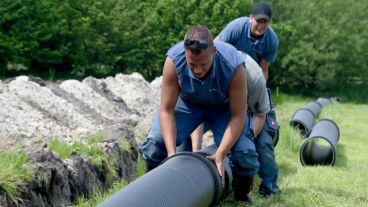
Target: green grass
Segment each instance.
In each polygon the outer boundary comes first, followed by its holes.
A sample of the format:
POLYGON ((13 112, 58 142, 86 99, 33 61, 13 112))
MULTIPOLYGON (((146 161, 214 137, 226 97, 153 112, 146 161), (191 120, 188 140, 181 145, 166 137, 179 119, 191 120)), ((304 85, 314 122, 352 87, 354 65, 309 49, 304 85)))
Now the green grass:
MULTIPOLYGON (((88 138, 85 142, 77 142, 67 143, 62 141, 58 139, 54 139, 50 141, 48 145, 49 149, 58 154, 61 159, 67 159, 74 152, 80 155, 85 156, 91 159, 91 163, 96 166, 101 166, 105 161, 109 160, 102 148, 99 144, 102 141, 106 139, 106 135, 102 134, 98 134, 88 138)), ((129 144, 122 141, 119 145, 122 149, 122 150, 126 150, 129 144)))
MULTIPOLYGON (((289 122, 293 113, 298 109, 313 100, 296 97, 289 97, 282 94, 278 97, 274 93, 274 98, 277 104, 276 110, 281 127, 281 133, 279 141, 276 147, 276 158, 279 168, 279 185, 283 190, 281 194, 267 199, 260 198, 257 192, 260 180, 257 176, 253 193, 253 206, 321 206, 325 207, 346 206, 368 206, 368 153, 366 153, 368 142, 368 129, 366 126, 368 122, 368 105, 357 104, 353 103, 336 103, 323 107, 318 119, 327 118, 332 120, 338 125, 340 132, 340 138, 337 148, 337 157, 334 166, 302 166, 299 157, 299 151, 302 144, 303 140, 297 131, 289 126, 289 122)), ((229 196, 221 205, 222 207, 245 206, 237 203, 229 196)))
POLYGON ((124 140, 123 140, 119 142, 119 146, 122 151, 131 152, 131 145, 128 141, 124 140))
MULTIPOLYGON (((92 164, 98 167, 103 167, 107 172, 106 179, 113 179, 117 177, 117 172, 114 166, 115 160, 108 156, 103 150, 100 144, 100 142, 106 139, 106 136, 102 134, 98 134, 87 139, 86 142, 78 142, 66 143, 56 139, 51 140, 48 145, 50 150, 58 154, 61 159, 68 159, 73 152, 90 159, 92 164)), ((25 165, 29 160, 26 153, 22 151, 15 151, 13 152, 0 152, 0 194, 9 198, 17 203, 21 201, 18 194, 17 189, 18 186, 32 180, 36 176, 34 172, 25 168, 25 165)), ((84 197, 80 198, 78 206, 92 206, 96 205, 102 201, 105 200, 108 195, 122 188, 127 184, 124 180, 118 183, 114 183, 113 187, 108 192, 104 194, 98 189, 95 190, 95 196, 91 199, 87 201, 84 197)), ((131 150, 130 142, 122 140, 118 144, 122 151, 127 151, 131 150)), ((143 175, 145 171, 145 166, 140 160, 136 172, 136 177, 143 175)), ((37 176, 41 176, 41 180, 44 180, 46 186, 47 184, 49 175, 38 174, 37 176)))
MULTIPOLYGON (((122 181, 114 183, 112 187, 106 193, 102 193, 98 190, 91 199, 81 198, 80 198, 75 206, 78 207, 87 207, 96 206, 101 203, 109 197, 114 194, 121 190, 127 185, 127 181, 122 180, 122 181)), ((140 157, 138 161, 136 169, 135 178, 136 179, 144 175, 146 170, 144 162, 140 157)))
POLYGON ((107 156, 104 152, 102 148, 95 143, 84 143, 80 142, 66 143, 58 139, 54 139, 50 141, 49 145, 49 149, 55 152, 59 155, 60 158, 65 159, 69 158, 69 157, 73 151, 74 152, 80 155, 90 158, 93 165, 100 166, 102 165, 104 160, 107 160, 107 156))
POLYGON ((14 151, 12 152, 1 152, 0 155, 0 194, 4 195, 12 200, 17 203, 19 201, 18 196, 17 187, 23 183, 32 180, 34 176, 34 172, 30 170, 25 168, 25 164, 28 162, 28 158, 25 152, 21 151, 14 151))
POLYGON ((95 190, 95 192, 92 198, 90 199, 84 198, 86 197, 81 197, 79 198, 75 207, 89 207, 96 206, 100 203, 105 200, 111 195, 125 187, 127 184, 123 179, 122 181, 114 183, 113 185, 107 192, 103 193, 101 191, 97 190, 95 190))
MULTIPOLYGON (((108 156, 104 151, 102 147, 99 143, 107 137, 101 134, 90 137, 86 142, 77 142, 67 143, 63 142, 58 139, 54 139, 49 142, 49 149, 57 153, 61 159, 67 159, 74 152, 82 156, 88 157, 91 161, 92 165, 105 168, 106 172, 107 172, 106 176, 108 180, 112 180, 117 177, 117 171, 114 166, 116 162, 115 158, 108 157, 108 156)), ((122 151, 129 149, 129 142, 122 141, 118 143, 122 151)))

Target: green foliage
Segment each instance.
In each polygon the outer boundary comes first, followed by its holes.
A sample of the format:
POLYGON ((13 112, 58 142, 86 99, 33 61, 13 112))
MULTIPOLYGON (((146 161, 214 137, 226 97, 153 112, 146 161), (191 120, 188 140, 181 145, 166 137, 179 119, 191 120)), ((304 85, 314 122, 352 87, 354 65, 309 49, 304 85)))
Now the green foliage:
POLYGON ((13 152, 0 152, 0 194, 5 196, 17 203, 18 201, 18 194, 17 187, 23 183, 32 180, 34 176, 34 172, 30 171, 30 170, 25 168, 25 165, 28 161, 28 157, 25 152, 21 151, 17 151, 13 152))
MULTIPOLYGON (((32 74, 51 80, 63 78, 83 78, 90 75, 97 77, 102 77, 120 72, 125 73, 139 72, 149 81, 161 75, 166 51, 175 43, 182 40, 189 26, 200 24, 208 26, 215 37, 231 19, 241 16, 248 16, 251 12, 252 7, 256 1, 226 0, 210 0, 206 1, 196 0, 181 1, 177 0, 113 0, 109 1, 93 0, 63 0, 59 1, 45 0, 28 1, 24 0, 2 0, 0 6, 0 77, 4 78, 22 74, 32 74)), ((273 18, 271 24, 279 36, 280 44, 276 61, 271 65, 269 87, 273 88, 278 87, 284 91, 310 94, 315 91, 333 91, 337 85, 352 84, 361 84, 368 80, 368 49, 368 19, 366 15, 368 5, 366 1, 352 0, 300 1, 272 0, 273 18)))
POLYGON ((63 1, 41 0, 33 1, 17 0, 13 1, 5 0, 0 3, 1 12, 3 16, 0 21, 0 65, 3 74, 14 75, 27 73, 47 77, 50 71, 58 76, 63 75, 81 76, 92 75, 99 76, 109 74, 115 72, 115 65, 119 59, 119 55, 116 50, 118 43, 124 42, 119 38, 121 30, 120 21, 115 14, 122 11, 118 11, 119 0, 114 0, 106 2, 97 0, 77 1, 61 0, 63 1))
POLYGON ((283 0, 273 2, 273 10, 274 14, 273 27, 278 34, 280 41, 280 46, 277 60, 271 68, 272 78, 271 82, 275 85, 279 85, 283 91, 288 91, 301 92, 310 94, 316 90, 333 90, 336 86, 351 83, 358 84, 368 79, 367 53, 366 46, 368 42, 367 36, 368 26, 365 14, 368 7, 367 2, 359 1, 346 1, 342 0, 326 1, 287 1, 283 0))

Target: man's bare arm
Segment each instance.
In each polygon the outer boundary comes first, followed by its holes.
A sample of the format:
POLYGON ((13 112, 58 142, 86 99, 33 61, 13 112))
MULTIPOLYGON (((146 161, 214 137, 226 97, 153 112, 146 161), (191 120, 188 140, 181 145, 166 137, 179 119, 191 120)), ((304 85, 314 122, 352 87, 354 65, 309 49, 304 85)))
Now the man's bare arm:
POLYGON ((175 154, 176 146, 176 127, 175 114, 174 110, 179 94, 179 86, 176 71, 172 61, 169 57, 167 57, 164 65, 163 72, 163 76, 161 93, 160 112, 159 116, 160 118, 160 126, 165 144, 168 156, 175 154))
POLYGON ((269 75, 269 69, 268 69, 270 64, 266 59, 262 58, 259 64, 262 69, 266 82, 267 82, 269 75))

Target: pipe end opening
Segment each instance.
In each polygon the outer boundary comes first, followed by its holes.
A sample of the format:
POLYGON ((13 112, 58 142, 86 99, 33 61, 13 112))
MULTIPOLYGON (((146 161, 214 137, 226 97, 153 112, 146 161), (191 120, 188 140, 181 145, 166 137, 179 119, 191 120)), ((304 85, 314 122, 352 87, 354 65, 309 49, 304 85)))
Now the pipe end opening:
POLYGON ((303 166, 310 165, 334 165, 335 160, 336 156, 336 151, 334 147, 329 141, 324 138, 320 137, 316 137, 312 138, 308 138, 304 143, 301 148, 300 153, 300 159, 303 166))

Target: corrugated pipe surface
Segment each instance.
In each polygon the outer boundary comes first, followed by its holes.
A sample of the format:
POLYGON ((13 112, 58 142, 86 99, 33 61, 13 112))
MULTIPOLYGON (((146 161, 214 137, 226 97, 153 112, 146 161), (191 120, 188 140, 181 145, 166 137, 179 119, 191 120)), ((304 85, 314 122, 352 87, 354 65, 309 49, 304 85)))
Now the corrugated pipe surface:
POLYGON ((189 152, 179 152, 165 160, 157 167, 131 183, 123 189, 112 196, 98 206, 101 207, 151 207, 155 206, 166 207, 198 207, 215 206, 219 201, 225 197, 230 189, 232 179, 231 170, 229 166, 229 161, 226 157, 224 161, 226 173, 226 180, 224 188, 221 182, 221 178, 214 163, 206 159, 206 155, 211 155, 217 150, 215 145, 195 153, 189 152))

